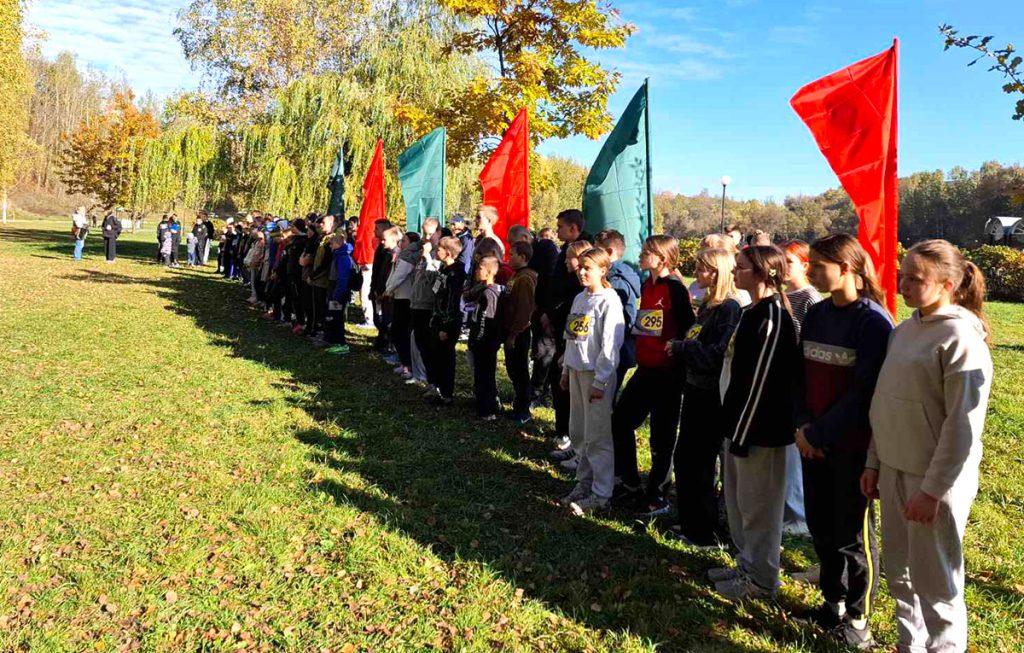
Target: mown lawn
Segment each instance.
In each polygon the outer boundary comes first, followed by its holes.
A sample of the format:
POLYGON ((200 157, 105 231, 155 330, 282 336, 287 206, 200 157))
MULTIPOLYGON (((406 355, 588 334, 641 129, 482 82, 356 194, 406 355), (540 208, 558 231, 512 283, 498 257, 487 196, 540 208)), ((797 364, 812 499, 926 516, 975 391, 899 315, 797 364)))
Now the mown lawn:
MULTIPOLYGON (((260 318, 242 302, 242 290, 204 270, 168 270, 151 263, 153 231, 123 237, 119 262, 103 264, 100 239, 89 239, 86 261, 73 263, 66 221, 17 222, 0 231, 0 650, 548 650, 833 651, 820 633, 793 619, 794 610, 815 600, 813 591, 787 579, 779 603, 750 602, 738 608, 717 598, 703 579, 703 571, 726 560, 724 554, 690 550, 616 514, 584 519, 569 518, 552 500, 569 489, 568 479, 546 460, 549 413, 528 429, 473 421, 466 405, 445 412, 428 406, 367 351, 364 333, 348 358, 330 357, 260 318)), ((986 437, 983 483, 967 536, 972 643, 977 651, 1024 650, 1024 406, 1024 307, 992 304, 997 375, 986 437)), ((877 638, 893 643, 892 602, 883 596, 873 622, 877 638)), ((809 564, 807 544, 786 541, 785 566, 793 572, 809 564)))

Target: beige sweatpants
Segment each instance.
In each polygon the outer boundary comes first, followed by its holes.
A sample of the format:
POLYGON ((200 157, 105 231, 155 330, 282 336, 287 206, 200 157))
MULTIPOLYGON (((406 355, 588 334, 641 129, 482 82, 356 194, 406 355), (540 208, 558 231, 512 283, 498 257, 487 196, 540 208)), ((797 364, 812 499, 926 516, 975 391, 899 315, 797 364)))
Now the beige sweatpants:
POLYGON ((737 566, 759 586, 773 591, 779 588, 780 552, 786 492, 786 447, 750 447, 747 456, 736 456, 729 452, 730 442, 727 438, 724 443, 724 459, 723 480, 728 522, 733 541, 738 551, 737 566))
POLYGON ((894 469, 883 464, 880 470, 879 482, 882 528, 882 554, 890 592, 896 603, 900 651, 907 653, 961 653, 967 649, 967 617, 964 596, 964 576, 963 539, 969 514, 978 486, 977 469, 965 471, 951 490, 940 499, 937 518, 931 526, 907 521, 904 517, 905 504, 919 491, 923 478, 894 469))
POLYGON ((611 498, 614 485, 614 455, 611 424, 611 414, 615 391, 615 386, 606 388, 602 399, 591 402, 590 395, 595 373, 588 371, 578 371, 569 369, 570 412, 569 435, 573 449, 578 453, 577 484, 590 488, 591 493, 606 499, 611 498))

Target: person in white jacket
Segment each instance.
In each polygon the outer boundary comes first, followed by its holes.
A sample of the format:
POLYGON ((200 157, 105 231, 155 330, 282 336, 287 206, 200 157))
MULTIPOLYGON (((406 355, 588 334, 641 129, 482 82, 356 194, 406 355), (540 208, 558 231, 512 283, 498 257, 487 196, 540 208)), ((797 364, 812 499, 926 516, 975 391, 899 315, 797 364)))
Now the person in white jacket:
POLYGON ((918 309, 894 330, 871 403, 870 419, 873 436, 860 486, 865 495, 881 501, 883 558, 890 592, 896 602, 900 651, 958 653, 967 649, 967 619, 964 592, 963 539, 970 509, 978 488, 984 420, 994 371, 988 346, 989 328, 983 312, 984 278, 976 266, 964 259, 957 248, 943 240, 927 240, 912 247, 903 260, 900 273, 900 291, 908 306, 918 309))
POLYGON ((611 411, 616 391, 618 361, 625 330, 622 305, 618 295, 605 278, 611 265, 610 257, 603 249, 593 248, 580 254, 578 275, 584 290, 575 297, 566 324, 566 348, 562 365, 561 387, 570 394, 569 435, 573 449, 578 452, 577 483, 574 489, 560 500, 578 516, 606 507, 612 495, 614 484, 614 457, 611 422, 611 411))

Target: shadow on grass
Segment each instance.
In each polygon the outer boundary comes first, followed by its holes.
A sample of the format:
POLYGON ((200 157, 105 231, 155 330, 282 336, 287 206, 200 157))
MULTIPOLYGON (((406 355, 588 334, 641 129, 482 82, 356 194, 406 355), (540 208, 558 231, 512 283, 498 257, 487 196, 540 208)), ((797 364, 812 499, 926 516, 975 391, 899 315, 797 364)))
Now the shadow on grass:
MULTIPOLYGON (((31 244, 36 248, 52 253, 52 255, 33 255, 39 258, 62 259, 71 259, 74 247, 74 240, 70 233, 70 226, 68 231, 17 226, 7 226, 2 229, 3 240, 9 242, 31 244)), ((157 262, 156 234, 155 228, 148 233, 149 241, 139 241, 138 237, 147 237, 146 231, 141 231, 136 234, 123 233, 117 244, 117 259, 130 259, 140 261, 157 262)), ((104 241, 98 228, 92 228, 86 239, 83 257, 87 260, 101 260, 105 259, 104 241)), ((187 253, 184 246, 179 250, 179 260, 184 261, 187 253)))
MULTIPOLYGON (((352 354, 335 358, 261 319, 242 301, 245 294, 237 284, 217 279, 210 270, 169 270, 159 279, 79 269, 67 274, 99 283, 152 285, 181 314, 189 316, 219 344, 236 355, 288 373, 293 384, 315 386, 319 391, 293 402, 320 423, 334 422, 344 430, 335 438, 319 428, 295 433, 295 437, 311 449, 310 462, 361 476, 367 482, 365 490, 309 473, 309 489, 373 515, 450 563, 468 560, 480 562, 532 597, 592 628, 631 633, 658 644, 661 650, 755 651, 764 647, 733 642, 728 633, 736 625, 780 647, 787 644, 818 650, 835 650, 812 629, 790 619, 781 606, 753 601, 740 608, 719 599, 703 579, 706 569, 724 562, 724 555, 666 545, 626 520, 573 518, 553 500, 572 487, 545 459, 548 445, 539 425, 524 429, 505 422, 481 423, 472 418, 465 393, 453 410, 427 406, 416 389, 402 384, 369 349, 369 337, 357 334, 351 338, 352 354)), ((139 258, 149 258, 142 244, 129 250, 139 258)))

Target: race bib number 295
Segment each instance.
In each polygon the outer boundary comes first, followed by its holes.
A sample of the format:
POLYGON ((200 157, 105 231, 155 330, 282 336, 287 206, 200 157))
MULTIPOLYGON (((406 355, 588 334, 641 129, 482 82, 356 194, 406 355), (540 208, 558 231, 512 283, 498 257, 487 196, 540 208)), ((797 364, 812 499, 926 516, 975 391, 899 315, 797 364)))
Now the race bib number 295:
POLYGON ((641 309, 637 315, 633 330, 635 335, 657 337, 661 336, 664 325, 664 312, 660 309, 641 309))

